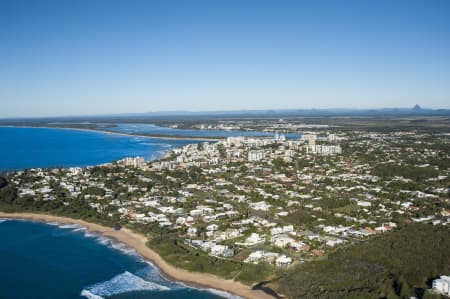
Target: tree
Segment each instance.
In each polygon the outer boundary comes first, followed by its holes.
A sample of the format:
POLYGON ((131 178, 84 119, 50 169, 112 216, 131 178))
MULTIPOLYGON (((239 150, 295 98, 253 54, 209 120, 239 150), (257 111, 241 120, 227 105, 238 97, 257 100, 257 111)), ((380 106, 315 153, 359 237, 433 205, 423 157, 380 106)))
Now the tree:
POLYGON ((11 203, 16 200, 17 196, 17 190, 13 184, 9 184, 7 180, 3 177, 0 177, 0 201, 6 202, 7 203, 11 203))
POLYGON ((0 178, 0 189, 6 186, 8 183, 6 179, 7 178, 1 177, 0 178))

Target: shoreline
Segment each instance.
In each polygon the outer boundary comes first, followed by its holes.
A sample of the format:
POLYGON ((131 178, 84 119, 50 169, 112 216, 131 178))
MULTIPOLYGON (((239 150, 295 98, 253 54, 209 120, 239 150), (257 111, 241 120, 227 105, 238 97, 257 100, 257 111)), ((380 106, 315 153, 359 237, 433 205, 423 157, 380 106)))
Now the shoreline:
POLYGON ((156 252, 149 248, 146 244, 149 239, 141 234, 134 232, 127 228, 122 228, 118 231, 108 227, 82 220, 65 217, 34 213, 10 213, 0 212, 0 218, 19 219, 46 222, 58 222, 66 224, 75 224, 85 226, 88 231, 98 233, 104 236, 125 244, 136 250, 143 258, 151 263, 160 270, 161 274, 171 280, 181 282, 189 286, 205 289, 214 289, 222 291, 248 299, 274 299, 274 297, 261 290, 254 290, 249 286, 233 280, 228 280, 208 273, 192 272, 179 268, 174 267, 168 263, 156 252))
POLYGON ((111 131, 98 129, 80 128, 73 127, 41 126, 32 126, 4 125, 0 125, 0 127, 19 128, 36 128, 55 129, 72 130, 89 132, 93 132, 105 134, 122 136, 133 137, 150 138, 154 139, 177 140, 205 141, 218 141, 224 138, 216 137, 207 138, 203 137, 193 137, 191 136, 185 137, 178 135, 171 136, 151 135, 132 134, 128 133, 111 131))

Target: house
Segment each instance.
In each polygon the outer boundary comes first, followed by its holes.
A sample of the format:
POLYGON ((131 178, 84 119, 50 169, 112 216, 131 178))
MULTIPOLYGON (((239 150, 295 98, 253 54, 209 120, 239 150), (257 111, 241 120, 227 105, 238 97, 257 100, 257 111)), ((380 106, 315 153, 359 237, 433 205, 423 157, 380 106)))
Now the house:
POLYGON ((258 244, 264 243, 265 242, 265 238, 263 238, 257 233, 252 233, 245 241, 244 243, 236 243, 237 245, 248 246, 252 246, 258 244))
POLYGON ((284 266, 285 267, 289 266, 292 262, 292 258, 288 257, 284 255, 280 255, 275 261, 276 266, 280 267, 284 266))
POLYGON ((310 246, 302 242, 298 241, 294 241, 289 243, 289 247, 290 247, 295 250, 301 252, 305 252, 310 250, 310 246))
POLYGON ((371 203, 367 201, 365 201, 359 200, 361 201, 357 201, 357 205, 359 206, 366 207, 370 207, 371 205, 371 203))
POLYGON ((268 263, 272 263, 278 258, 279 254, 277 253, 271 252, 267 252, 258 250, 258 251, 253 252, 243 261, 247 263, 251 263, 258 264, 260 260, 268 263))
POLYGON ((215 256, 219 256, 230 257, 234 255, 234 254, 233 250, 228 248, 228 246, 222 245, 217 245, 217 244, 211 247, 211 255, 215 256))
POLYGON ((288 226, 279 227, 275 227, 270 230, 271 235, 276 235, 284 233, 290 233, 294 231, 294 229, 292 225, 286 225, 288 226))
POLYGON ((210 224, 212 225, 208 225, 206 228, 207 231, 214 231, 218 229, 218 225, 216 224, 210 224))
POLYGON ((251 263, 255 263, 255 264, 263 257, 264 253, 263 251, 254 251, 256 252, 252 252, 244 261, 244 262, 251 263))
POLYGON ((441 276, 440 278, 433 280, 432 286, 433 290, 446 295, 446 296, 450 296, 450 276, 441 276))
POLYGON ((255 209, 253 210, 268 211, 271 206, 272 205, 265 203, 267 202, 261 201, 260 202, 252 203, 249 204, 250 208, 255 209))
POLYGON ((187 231, 187 235, 191 237, 193 237, 197 236, 197 228, 193 227, 189 227, 187 231))
POLYGON ((285 235, 278 235, 274 237, 272 237, 271 241, 274 245, 283 248, 285 247, 290 243, 295 241, 291 238, 285 235))
POLYGON ((329 240, 326 242, 326 246, 333 247, 340 244, 344 243, 345 241, 341 239, 335 239, 333 240, 329 240))

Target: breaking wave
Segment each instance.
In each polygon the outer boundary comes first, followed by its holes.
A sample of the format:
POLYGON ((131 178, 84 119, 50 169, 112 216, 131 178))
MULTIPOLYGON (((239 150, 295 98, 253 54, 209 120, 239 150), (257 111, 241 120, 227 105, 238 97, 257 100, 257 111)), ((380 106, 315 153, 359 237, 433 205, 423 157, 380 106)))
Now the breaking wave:
POLYGON ((58 228, 65 229, 69 229, 73 232, 78 232, 80 231, 87 232, 87 227, 77 224, 62 224, 58 222, 50 222, 46 224, 48 224, 53 226, 57 226, 58 228))
POLYGON ((103 297, 96 295, 87 290, 82 290, 81 294, 79 295, 85 297, 89 299, 104 299, 103 297))
POLYGON ((136 257, 139 260, 143 260, 142 256, 133 248, 123 243, 117 242, 112 239, 103 236, 99 234, 90 232, 85 228, 84 229, 78 228, 80 229, 76 229, 72 230, 75 232, 78 231, 82 231, 84 232, 84 236, 88 238, 93 238, 99 243, 112 249, 120 251, 125 254, 128 255, 136 257))
POLYGON ((137 275, 145 280, 150 281, 151 281, 160 285, 166 286, 172 290, 174 290, 182 288, 186 288, 187 287, 183 284, 179 282, 172 281, 168 279, 163 275, 161 273, 157 267, 152 263, 148 261, 144 261, 150 266, 146 267, 145 267, 135 273, 137 275))
POLYGON ((112 241, 111 239, 101 236, 95 236, 97 237, 96 239, 100 244, 105 245, 110 245, 112 241))
POLYGON ((142 260, 143 259, 141 255, 133 248, 123 243, 117 242, 109 238, 103 236, 93 235, 99 243, 115 250, 121 251, 123 253, 127 255, 133 256, 140 260, 142 260))
POLYGON ((138 252, 133 248, 123 243, 121 243, 111 242, 110 245, 112 248, 120 251, 125 254, 138 257, 141 259, 142 259, 138 252))
POLYGON ((242 299, 244 298, 232 294, 225 291, 218 290, 210 288, 199 288, 177 281, 172 281, 165 277, 153 263, 146 261, 149 266, 142 269, 135 274, 139 276, 146 280, 154 282, 160 285, 168 286, 172 290, 174 290, 186 288, 193 289, 201 291, 205 291, 216 295, 222 298, 231 299, 242 299))
POLYGON ((75 228, 72 230, 74 232, 81 231, 85 231, 88 229, 86 227, 82 226, 75 228))
POLYGON ((57 226, 62 229, 74 229, 79 228, 82 226, 75 224, 66 224, 62 225, 57 226))
POLYGON ((92 238, 97 237, 97 235, 93 233, 86 231, 84 234, 85 237, 88 238, 92 238))
MULTIPOLYGON (((140 260, 144 260, 135 249, 123 243, 117 242, 113 240, 98 233, 88 231, 88 228, 84 226, 76 224, 62 224, 58 222, 50 222, 46 224, 48 224, 63 229, 69 229, 73 232, 78 232, 83 233, 84 237, 89 238, 93 238, 99 243, 113 249, 118 250, 127 255, 134 256, 140 260)), ((2 221, 4 219, 0 219, 0 224, 2 221)))
MULTIPOLYGON (((80 233, 85 237, 95 239, 95 241, 103 245, 128 255, 133 256, 139 260, 146 262, 149 266, 145 267, 133 274, 127 271, 120 274, 107 281, 99 283, 86 287, 81 291, 80 296, 90 299, 102 299, 124 293, 139 291, 163 291, 176 290, 186 288, 195 289, 211 293, 223 298, 232 299, 242 299, 241 297, 228 293, 224 291, 207 288, 198 288, 176 281, 172 281, 165 277, 154 264, 146 260, 133 248, 123 243, 119 242, 95 232, 89 232, 86 226, 74 224, 64 224, 57 222, 51 222, 50 225, 56 226, 62 229, 67 229, 73 232, 80 233)), ((10 220, 2 218, 0 223, 10 220)))
POLYGON ((129 292, 138 291, 166 291, 170 290, 170 288, 159 284, 147 281, 127 271, 120 274, 107 281, 99 283, 89 286, 82 290, 80 295, 85 297, 89 299, 99 299, 129 292))
POLYGON ((0 219, 0 223, 2 223, 7 221, 10 219, 2 218, 0 219))
POLYGON ((58 222, 47 222, 48 225, 56 226, 60 226, 62 224, 58 222))

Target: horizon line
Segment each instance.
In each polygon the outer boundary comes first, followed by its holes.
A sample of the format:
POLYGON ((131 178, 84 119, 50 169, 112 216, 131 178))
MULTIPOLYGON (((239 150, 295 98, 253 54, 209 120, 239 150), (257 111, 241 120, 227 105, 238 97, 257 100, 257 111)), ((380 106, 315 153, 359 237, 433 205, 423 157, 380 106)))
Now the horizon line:
POLYGON ((297 112, 306 111, 315 112, 313 111, 322 112, 349 112, 353 111, 358 112, 382 111, 386 110, 391 111, 400 110, 404 112, 411 111, 438 112, 444 110, 450 112, 450 107, 434 108, 423 107, 417 104, 412 107, 389 107, 367 108, 345 108, 347 107, 322 108, 259 108, 215 110, 191 110, 187 109, 179 110, 158 110, 142 112, 128 112, 106 113, 93 114, 61 115, 35 116, 22 116, 0 117, 0 120, 44 119, 51 118, 70 118, 93 117, 116 117, 139 116, 151 116, 158 113, 160 116, 182 114, 202 114, 213 113, 219 115, 222 113, 230 114, 234 113, 243 114, 251 112, 253 113, 264 112, 297 112))

